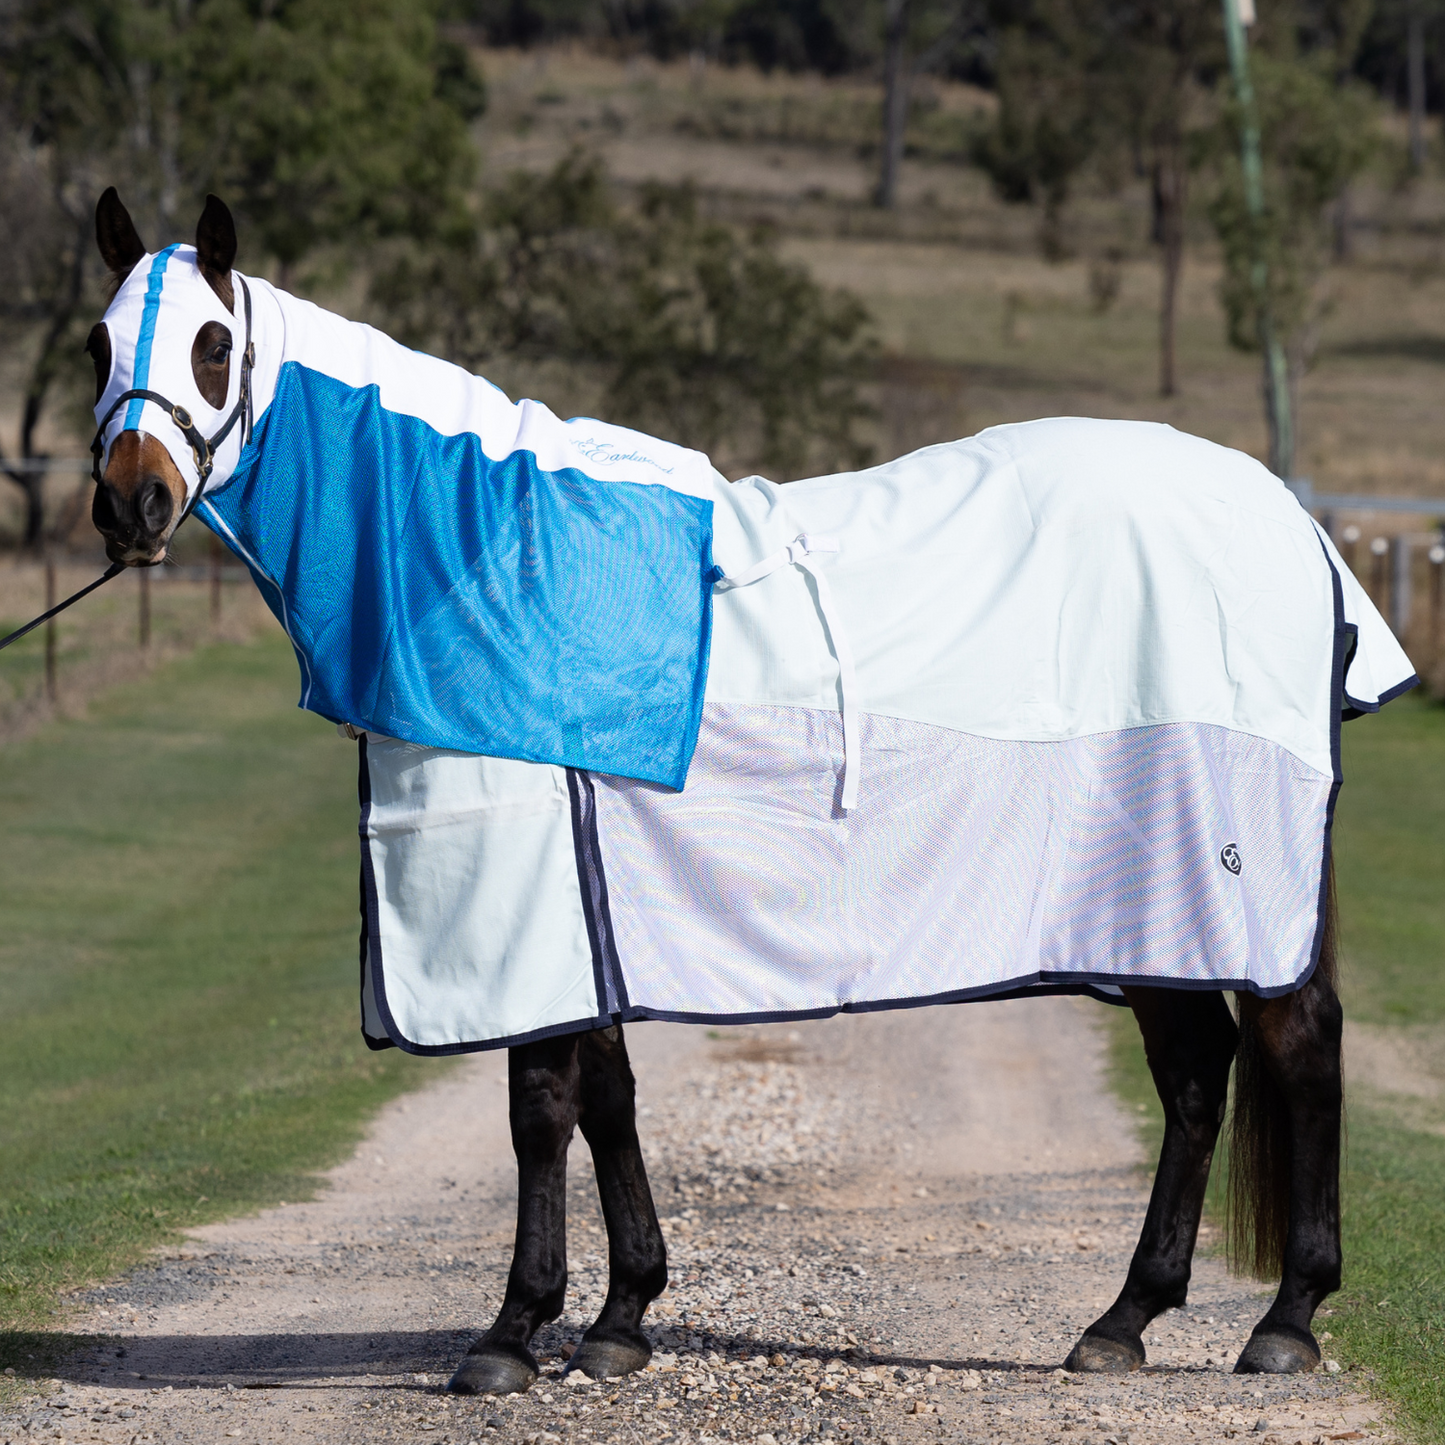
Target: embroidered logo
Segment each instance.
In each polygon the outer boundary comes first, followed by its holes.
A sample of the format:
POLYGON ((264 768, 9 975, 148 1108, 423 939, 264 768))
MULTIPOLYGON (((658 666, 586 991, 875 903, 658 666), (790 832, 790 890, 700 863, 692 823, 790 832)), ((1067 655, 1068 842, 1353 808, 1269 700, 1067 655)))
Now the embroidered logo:
POLYGON ((1237 845, 1232 842, 1225 845, 1219 855, 1222 865, 1230 872, 1235 875, 1240 875, 1242 863, 1240 854, 1237 845))
POLYGON ((654 468, 668 475, 672 475, 675 468, 665 466, 659 461, 634 450, 626 452, 616 450, 612 444, 590 437, 581 440, 573 438, 572 443, 588 461, 610 465, 625 462, 638 462, 654 468))

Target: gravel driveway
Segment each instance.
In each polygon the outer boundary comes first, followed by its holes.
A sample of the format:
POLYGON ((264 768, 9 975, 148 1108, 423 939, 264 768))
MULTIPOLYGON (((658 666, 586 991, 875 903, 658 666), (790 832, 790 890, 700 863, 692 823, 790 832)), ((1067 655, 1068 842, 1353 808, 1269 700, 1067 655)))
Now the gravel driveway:
POLYGON ((1395 1437, 1381 1408, 1349 1372, 1267 1381, 1227 1373, 1265 1303, 1209 1257, 1198 1261, 1191 1304, 1160 1319, 1147 1337, 1151 1364, 1126 1380, 1066 1376, 1058 1367, 1078 1333, 1118 1292, 1147 1202, 1132 1125, 1104 1086, 1096 1003, 1038 1000, 840 1018, 822 1023, 719 1030, 645 1023, 628 1032, 640 1086, 643 1141, 669 1246, 671 1286, 647 1316, 658 1349, 649 1371, 621 1382, 563 1383, 557 1372, 605 1294, 605 1242, 585 1143, 573 1145, 569 1308, 534 1344, 548 1372, 525 1397, 455 1399, 440 1392, 450 1370, 500 1302, 510 1255, 515 1179, 506 1129, 505 1056, 476 1055, 431 1088, 389 1106, 319 1199, 202 1229, 186 1249, 91 1294, 75 1329, 111 1336, 103 1351, 75 1356, 64 1380, 0 1415, 0 1441, 241 1441, 630 1442, 842 1440, 1103 1445, 1251 1437, 1271 1445, 1395 1437))

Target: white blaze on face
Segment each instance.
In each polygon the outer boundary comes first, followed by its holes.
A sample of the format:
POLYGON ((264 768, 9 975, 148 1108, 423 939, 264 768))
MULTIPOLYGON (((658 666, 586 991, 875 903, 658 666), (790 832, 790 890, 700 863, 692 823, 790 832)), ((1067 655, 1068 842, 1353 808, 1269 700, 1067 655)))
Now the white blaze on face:
MULTIPOLYGON (((177 245, 144 257, 132 270, 103 318, 110 337, 112 360, 110 376, 95 409, 98 424, 119 396, 131 389, 148 389, 188 412, 199 431, 209 437, 224 423, 239 395, 245 317, 230 313, 199 270, 194 246, 177 245), (233 349, 225 407, 216 410, 202 397, 193 375, 191 353, 197 332, 207 321, 219 321, 231 331, 233 349)), ((164 444, 187 486, 188 498, 194 495, 200 477, 191 448, 166 407, 134 397, 120 407, 106 428, 102 473, 115 439, 124 431, 143 431, 164 444)), ((239 426, 228 440, 239 444, 239 426)))

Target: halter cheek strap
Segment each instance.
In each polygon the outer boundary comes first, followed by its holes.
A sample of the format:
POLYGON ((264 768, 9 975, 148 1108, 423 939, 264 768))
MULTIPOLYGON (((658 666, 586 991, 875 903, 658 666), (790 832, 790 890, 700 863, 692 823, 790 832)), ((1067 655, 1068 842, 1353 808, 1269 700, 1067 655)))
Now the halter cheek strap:
POLYGON ((208 438, 199 431, 188 411, 159 393, 143 388, 130 389, 117 397, 101 421, 90 448, 93 456, 92 477, 98 486, 101 482, 101 461, 105 451, 105 432, 118 410, 133 399, 152 402, 166 410, 189 444, 198 474, 198 485, 177 523, 177 527, 189 516, 201 498, 214 466, 216 453, 238 422, 242 423, 241 446, 248 444, 253 431, 252 380, 255 358, 252 330, 252 302, 246 280, 237 273, 243 295, 246 337, 241 357, 240 387, 237 402, 221 427, 208 438))

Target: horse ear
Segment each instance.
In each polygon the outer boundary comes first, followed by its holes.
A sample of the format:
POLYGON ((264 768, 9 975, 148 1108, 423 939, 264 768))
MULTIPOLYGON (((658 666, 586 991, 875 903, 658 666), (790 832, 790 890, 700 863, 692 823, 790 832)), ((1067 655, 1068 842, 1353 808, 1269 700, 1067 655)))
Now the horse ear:
POLYGON ((146 247, 140 239, 128 210, 121 201, 115 187, 109 187, 104 191, 97 204, 95 221, 97 245, 103 260, 110 272, 122 280, 146 253, 146 247))
POLYGON ((237 249, 237 237, 233 218, 227 206, 215 195, 208 193, 203 213, 197 225, 196 246, 199 270, 228 309, 234 310, 234 293, 230 277, 237 249))

